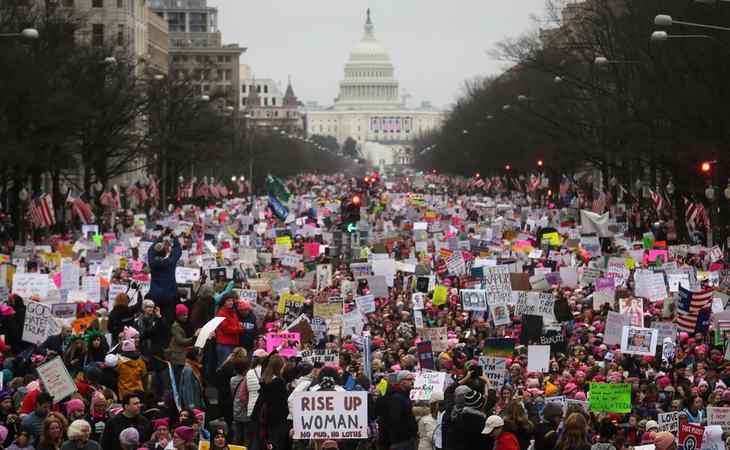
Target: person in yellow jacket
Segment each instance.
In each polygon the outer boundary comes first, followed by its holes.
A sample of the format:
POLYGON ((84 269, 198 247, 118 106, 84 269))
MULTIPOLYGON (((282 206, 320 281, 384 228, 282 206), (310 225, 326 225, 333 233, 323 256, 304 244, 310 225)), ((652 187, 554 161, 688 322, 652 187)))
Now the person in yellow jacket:
POLYGON ((147 374, 147 368, 145 363, 132 340, 125 340, 122 344, 122 352, 117 361, 115 368, 118 374, 118 384, 119 398, 122 398, 126 395, 138 391, 144 391, 143 381, 147 374))

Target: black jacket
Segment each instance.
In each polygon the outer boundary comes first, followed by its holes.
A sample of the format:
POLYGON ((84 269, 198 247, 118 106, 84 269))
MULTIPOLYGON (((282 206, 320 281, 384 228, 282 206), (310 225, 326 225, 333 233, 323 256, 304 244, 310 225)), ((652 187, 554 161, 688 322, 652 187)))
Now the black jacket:
POLYGON ((535 445, 535 450, 553 450, 558 439, 557 426, 543 421, 538 424, 534 429, 535 445))
POLYGON ((387 410, 383 412, 386 416, 387 427, 389 435, 390 446, 403 442, 416 439, 418 431, 418 425, 413 412, 413 405, 409 397, 409 393, 397 390, 391 394, 387 403, 387 410))
POLYGON ((116 343, 118 339, 118 335, 123 331, 125 326, 130 326, 134 327, 135 323, 135 315, 140 311, 142 302, 138 300, 134 306, 122 306, 114 307, 109 314, 108 323, 108 329, 112 337, 112 342, 116 343))
POLYGON ((100 444, 104 450, 122 450, 119 439, 120 434, 124 429, 132 427, 138 431, 140 442, 146 442, 151 438, 152 432, 152 427, 151 423, 146 417, 139 415, 131 419, 126 417, 123 413, 119 413, 108 421, 104 430, 100 444))

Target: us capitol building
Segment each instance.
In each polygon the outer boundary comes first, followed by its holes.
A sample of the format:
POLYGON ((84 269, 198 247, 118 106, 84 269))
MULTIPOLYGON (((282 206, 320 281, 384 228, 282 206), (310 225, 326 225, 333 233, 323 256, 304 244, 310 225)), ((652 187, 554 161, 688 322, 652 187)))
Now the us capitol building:
POLYGON ((404 169, 412 164, 418 149, 414 149, 414 140, 420 135, 441 126, 444 115, 442 111, 431 106, 430 102, 423 102, 420 107, 407 108, 400 96, 398 82, 394 77, 394 67, 385 48, 375 39, 373 23, 368 8, 363 37, 350 53, 348 61, 344 68, 344 78, 340 83, 339 95, 333 106, 321 107, 312 102, 302 108, 305 115, 305 130, 307 135, 330 135, 336 137, 341 146, 349 136, 357 141, 360 152, 371 164, 392 170, 404 169))

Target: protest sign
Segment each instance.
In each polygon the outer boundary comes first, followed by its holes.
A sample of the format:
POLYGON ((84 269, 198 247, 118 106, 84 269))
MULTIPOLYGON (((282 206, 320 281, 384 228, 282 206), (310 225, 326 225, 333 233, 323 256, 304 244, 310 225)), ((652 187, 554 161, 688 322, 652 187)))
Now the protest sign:
POLYGON ((364 296, 356 297, 355 300, 357 307, 362 313, 366 314, 371 313, 376 311, 376 309, 373 295, 368 295, 364 296))
POLYGON ((434 352, 443 352, 447 351, 448 347, 447 342, 447 331, 446 327, 433 327, 429 328, 425 328, 420 331, 423 336, 423 340, 427 340, 431 341, 434 352))
POLYGON ((501 392, 501 388, 504 384, 506 373, 506 366, 507 358, 498 357, 480 356, 478 362, 484 373, 490 381, 493 387, 497 392, 501 392))
POLYGON ((23 327, 22 340, 32 344, 40 344, 50 336, 60 333, 61 327, 61 323, 53 317, 51 305, 30 301, 26 304, 26 313, 23 327))
POLYGON ((621 314, 629 317, 629 325, 636 327, 643 327, 643 303, 640 299, 634 298, 621 298, 619 301, 619 311, 621 314))
POLYGON ((509 358, 513 357, 514 348, 517 344, 517 340, 514 338, 488 338, 484 340, 483 353, 485 356, 509 358))
POLYGON ((608 384, 591 382, 589 389, 590 394, 589 399, 591 412, 607 412, 626 413, 631 412, 631 383, 622 383, 608 384))
POLYGON ((12 293, 14 293, 25 299, 29 299, 36 294, 41 299, 47 298, 49 286, 49 278, 47 274, 27 273, 15 273, 12 279, 12 293))
POLYGON ((546 345, 550 346, 550 351, 553 353, 564 353, 566 345, 566 338, 565 334, 561 331, 549 331, 544 335, 540 336, 539 341, 539 345, 546 345))
POLYGON ((266 336, 267 352, 270 353, 279 347, 279 354, 286 357, 296 356, 298 344, 300 343, 300 333, 267 333, 266 336))
POLYGON ((464 311, 485 311, 487 306, 486 299, 486 290, 468 289, 462 289, 460 293, 461 293, 462 305, 464 311))
POLYGON ((604 335, 604 343, 607 345, 616 345, 620 344, 624 327, 629 325, 629 317, 614 311, 609 311, 607 317, 604 335))
POLYGON ((427 369, 431 370, 435 369, 435 365, 433 355, 433 350, 432 345, 430 341, 421 341, 416 344, 418 357, 419 365, 421 369, 427 369))
POLYGON ((704 429, 702 426, 688 422, 680 423, 679 429, 677 450, 698 450, 702 448, 702 444, 704 429))
POLYGON ((293 439, 367 439, 368 432, 367 392, 361 391, 342 392, 338 391, 305 391, 292 393, 293 439))
POLYGON ((676 341, 677 333, 677 324, 672 322, 655 322, 657 321, 651 323, 651 328, 656 329, 658 333, 657 342, 663 342, 665 338, 669 337, 672 341, 676 341))
POLYGON ((527 370, 530 372, 549 372, 550 349, 550 345, 528 345, 528 363, 527 370))
POLYGON ((194 346, 199 348, 203 348, 208 338, 215 330, 225 319, 222 317, 215 317, 205 324, 202 328, 196 339, 194 346))
POLYGON ((631 326, 624 326, 622 331, 621 350, 622 354, 628 354, 650 356, 654 356, 656 349, 658 332, 656 329, 635 327, 631 326))
POLYGON ((81 335, 85 333, 92 326, 93 322, 97 319, 97 315, 91 315, 86 317, 82 317, 74 320, 71 322, 73 334, 77 335, 81 335))
POLYGON ((413 387, 410 392, 410 399, 413 401, 424 400, 428 400, 434 391, 443 391, 447 373, 443 372, 420 372, 415 374, 415 377, 413 387))
POLYGON ((179 266, 175 268, 175 278, 177 283, 186 284, 191 284, 196 282, 200 280, 200 268, 195 268, 179 267, 179 266))
POLYGON ((678 411, 671 411, 673 412, 658 413, 658 417, 659 431, 662 431, 676 433, 679 428, 679 422, 678 411))
POLYGON ((304 299, 303 297, 285 294, 282 298, 285 299, 284 304, 284 314, 281 321, 285 324, 291 324, 296 318, 300 316, 305 305, 304 299))
POLYGON ((416 310, 421 310, 425 309, 424 300, 425 294, 421 292, 414 292, 412 294, 413 308, 416 310))
POLYGON ((314 336, 314 344, 318 345, 322 343, 326 340, 327 334, 327 325, 325 319, 318 316, 314 316, 310 322, 310 326, 313 332, 314 336))
POLYGON ((76 385, 69 373, 61 357, 59 356, 54 358, 38 367, 37 371, 45 389, 53 398, 53 402, 56 403, 70 396, 78 390, 76 385))
POLYGON ((706 410, 707 412, 707 425, 717 425, 721 426, 724 431, 730 431, 730 407, 715 407, 707 406, 706 410))
POLYGON ((76 313, 77 305, 74 303, 57 303, 51 305, 52 313, 53 317, 61 319, 72 319, 76 318, 76 313))
POLYGON ((82 287, 87 294, 89 301, 99 301, 101 298, 101 285, 100 278, 96 276, 83 276, 82 279, 82 287))
POLYGON ((588 286, 594 284, 596 279, 601 277, 602 272, 599 268, 584 267, 580 279, 580 284, 583 286, 588 286))
POLYGON ((310 362, 313 364, 322 363, 326 365, 339 365, 339 350, 335 349, 312 349, 310 350, 305 350, 301 351, 302 360, 310 362))
POLYGON ((491 267, 484 267, 484 280, 487 305, 510 303, 512 288, 509 269, 505 264, 491 267))

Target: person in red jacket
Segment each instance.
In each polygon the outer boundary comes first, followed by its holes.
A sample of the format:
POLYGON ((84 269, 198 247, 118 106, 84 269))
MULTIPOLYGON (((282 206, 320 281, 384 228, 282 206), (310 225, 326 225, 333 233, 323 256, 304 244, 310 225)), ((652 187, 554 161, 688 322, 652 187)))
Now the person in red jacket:
POLYGON ((226 319, 216 328, 216 339, 217 357, 219 362, 225 361, 227 357, 231 354, 234 348, 239 345, 240 339, 240 335, 243 330, 239 321, 237 312, 235 308, 237 297, 235 292, 227 293, 222 300, 223 306, 218 312, 217 316, 226 319))
POLYGON ((493 450, 520 450, 519 443, 515 434, 504 429, 504 421, 499 415, 493 415, 487 418, 482 434, 486 435, 491 442, 487 446, 487 448, 493 448, 493 450))

